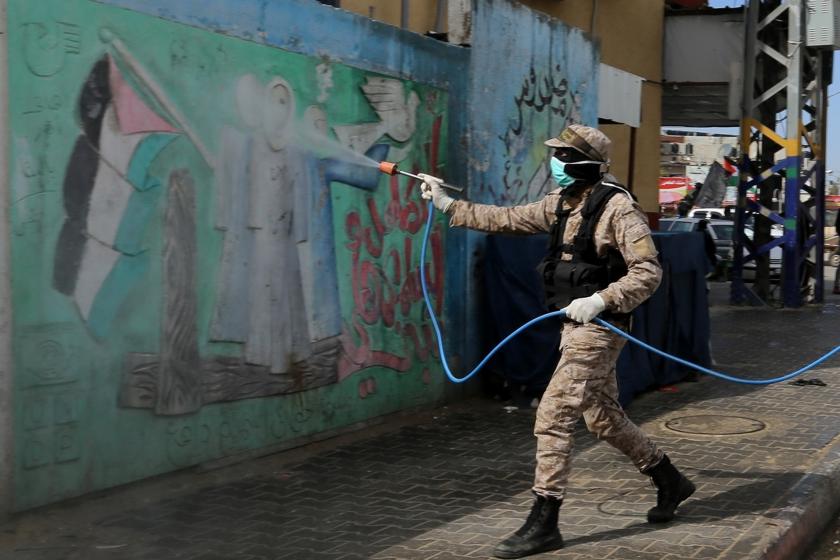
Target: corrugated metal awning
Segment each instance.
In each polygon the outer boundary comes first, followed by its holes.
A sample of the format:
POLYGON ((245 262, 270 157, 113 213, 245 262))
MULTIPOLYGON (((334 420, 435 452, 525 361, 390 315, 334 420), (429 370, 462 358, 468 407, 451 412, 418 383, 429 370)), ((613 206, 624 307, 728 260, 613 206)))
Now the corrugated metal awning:
POLYGON ((599 118, 636 127, 640 126, 641 110, 641 89, 643 78, 605 64, 601 63, 599 73, 599 118))

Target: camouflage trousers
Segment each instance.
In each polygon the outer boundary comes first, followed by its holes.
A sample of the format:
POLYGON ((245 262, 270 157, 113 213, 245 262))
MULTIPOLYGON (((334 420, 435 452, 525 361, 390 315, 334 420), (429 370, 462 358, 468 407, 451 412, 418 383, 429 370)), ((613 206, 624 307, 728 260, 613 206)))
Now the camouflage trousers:
POLYGON ((566 323, 562 335, 560 360, 538 408, 534 432, 537 438, 537 464, 533 489, 536 494, 563 498, 569 476, 573 443, 573 434, 577 421, 583 415, 587 428, 600 440, 605 441, 629 457, 637 468, 642 471, 656 465, 664 455, 641 429, 631 422, 617 400, 618 394, 615 363, 626 340, 597 325, 566 323))

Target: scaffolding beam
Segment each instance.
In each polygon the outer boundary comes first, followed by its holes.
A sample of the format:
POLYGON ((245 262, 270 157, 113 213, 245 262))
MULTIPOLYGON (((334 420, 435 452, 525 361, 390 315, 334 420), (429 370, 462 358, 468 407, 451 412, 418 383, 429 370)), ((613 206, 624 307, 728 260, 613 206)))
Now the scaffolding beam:
POLYGON ((749 0, 745 21, 745 75, 742 105, 741 152, 731 291, 731 303, 736 304, 759 304, 778 303, 786 307, 798 307, 807 302, 822 302, 825 199, 824 145, 826 140, 827 60, 832 51, 806 47, 806 0, 749 0), (774 277, 773 249, 778 247, 783 254, 779 278, 774 277), (754 287, 749 287, 744 276, 745 264, 755 261, 754 287), (781 236, 774 239, 773 230, 782 229, 781 236), (783 178, 783 188, 775 186, 783 178))

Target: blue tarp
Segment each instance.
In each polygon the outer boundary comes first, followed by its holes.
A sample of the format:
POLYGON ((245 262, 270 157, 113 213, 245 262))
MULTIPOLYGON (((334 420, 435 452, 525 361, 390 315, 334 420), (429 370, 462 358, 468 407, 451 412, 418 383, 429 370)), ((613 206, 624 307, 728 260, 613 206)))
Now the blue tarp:
MULTIPOLYGON (((701 365, 710 364, 709 345, 710 328, 705 276, 708 271, 703 235, 699 233, 656 233, 652 234, 663 266, 663 280, 656 293, 633 313, 632 335, 666 351, 701 365)), ((540 281, 535 269, 546 252, 548 235, 515 237, 494 235, 487 238, 485 266, 486 307, 489 315, 483 335, 488 349, 527 320, 546 312, 540 281)), ((561 325, 560 321, 548 320, 536 325, 507 344, 494 358, 491 366, 515 386, 523 387, 526 393, 538 394, 545 388, 557 362, 561 325)), ((620 356, 617 369, 621 404, 626 405, 640 392, 679 381, 689 372, 687 368, 663 359, 629 343, 620 356)))

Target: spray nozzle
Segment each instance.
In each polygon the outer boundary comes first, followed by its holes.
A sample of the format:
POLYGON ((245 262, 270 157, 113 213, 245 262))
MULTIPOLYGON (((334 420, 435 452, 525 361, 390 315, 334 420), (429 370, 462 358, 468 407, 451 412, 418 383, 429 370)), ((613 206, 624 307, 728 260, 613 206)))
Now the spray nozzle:
POLYGON ((384 173, 388 175, 394 175, 398 173, 397 164, 392 162, 382 161, 379 165, 379 170, 384 173))
MULTIPOLYGON (((382 161, 379 165, 379 170, 388 175, 394 175, 399 174, 423 181, 423 179, 417 175, 403 171, 398 169, 397 163, 382 161)), ((459 192, 463 192, 463 188, 445 183, 441 183, 442 187, 459 192)))

